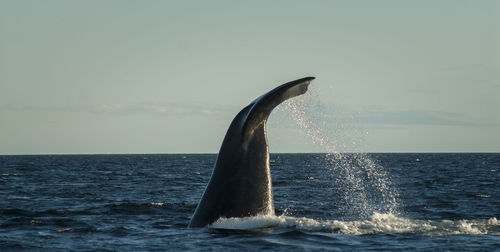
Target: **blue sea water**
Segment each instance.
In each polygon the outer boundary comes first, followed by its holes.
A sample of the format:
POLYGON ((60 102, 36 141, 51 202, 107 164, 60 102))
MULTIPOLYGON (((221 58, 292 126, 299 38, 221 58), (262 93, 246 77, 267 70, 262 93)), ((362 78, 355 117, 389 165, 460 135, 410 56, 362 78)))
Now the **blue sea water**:
POLYGON ((432 154, 271 154, 271 167, 276 215, 234 219, 222 219, 207 228, 186 228, 212 172, 216 154, 134 155, 70 155, 0 156, 0 250, 93 251, 236 250, 252 251, 261 250, 306 251, 324 250, 343 251, 359 250, 498 251, 500 244, 500 154, 463 153, 432 154))

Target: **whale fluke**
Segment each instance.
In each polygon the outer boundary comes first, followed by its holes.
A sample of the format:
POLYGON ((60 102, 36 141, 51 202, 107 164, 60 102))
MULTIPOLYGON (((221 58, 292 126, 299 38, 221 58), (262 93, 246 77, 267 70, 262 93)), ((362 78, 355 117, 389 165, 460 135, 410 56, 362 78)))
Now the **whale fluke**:
POLYGON ((305 93, 314 77, 305 77, 279 86, 256 99, 238 113, 230 125, 219 152, 211 178, 190 222, 189 227, 203 227, 208 225, 220 218, 243 217, 262 215, 274 215, 274 209, 269 162, 269 154, 265 128, 266 121, 274 108, 285 100, 305 93))

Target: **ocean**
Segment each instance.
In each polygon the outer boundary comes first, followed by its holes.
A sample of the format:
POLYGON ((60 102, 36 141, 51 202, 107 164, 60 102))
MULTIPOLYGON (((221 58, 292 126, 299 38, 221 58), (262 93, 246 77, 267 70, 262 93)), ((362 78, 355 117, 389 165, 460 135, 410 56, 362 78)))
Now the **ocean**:
POLYGON ((349 154, 320 153, 316 154, 271 154, 270 160, 276 215, 219 220, 207 228, 187 228, 188 224, 212 172, 217 154, 54 155, 0 155, 0 251, 168 251, 172 250, 217 251, 235 250, 250 251, 351 251, 355 250, 368 251, 500 251, 500 154, 488 153, 353 153, 349 154))

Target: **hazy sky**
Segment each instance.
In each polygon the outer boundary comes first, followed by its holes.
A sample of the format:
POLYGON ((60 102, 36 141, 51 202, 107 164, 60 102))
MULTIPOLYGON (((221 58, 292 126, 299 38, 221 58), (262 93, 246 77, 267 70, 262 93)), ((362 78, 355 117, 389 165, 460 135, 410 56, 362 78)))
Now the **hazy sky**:
POLYGON ((0 0, 0 154, 77 153, 170 153, 217 152, 230 122, 237 112, 255 98, 282 83, 306 76, 316 76, 308 96, 301 98, 315 122, 313 127, 322 131, 320 138, 328 139, 327 147, 315 144, 299 126, 288 117, 289 110, 281 108, 273 113, 268 123, 271 152, 350 151, 389 152, 500 152, 500 1, 437 1, 125 1, 51 1, 0 0))

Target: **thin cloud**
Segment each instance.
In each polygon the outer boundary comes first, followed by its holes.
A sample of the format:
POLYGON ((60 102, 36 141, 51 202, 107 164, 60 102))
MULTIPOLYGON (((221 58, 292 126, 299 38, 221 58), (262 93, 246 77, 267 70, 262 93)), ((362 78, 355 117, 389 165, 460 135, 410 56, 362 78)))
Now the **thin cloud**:
POLYGON ((107 103, 103 103, 99 104, 74 106, 70 105, 66 106, 4 106, 0 107, 0 111, 9 112, 40 112, 71 113, 80 113, 103 114, 124 116, 131 115, 145 115, 168 116, 212 116, 223 115, 226 113, 231 113, 232 109, 226 106, 208 106, 201 104, 177 103, 147 103, 129 104, 107 103))
POLYGON ((228 112, 228 108, 220 106, 209 106, 197 104, 177 103, 160 104, 150 103, 144 103, 140 104, 101 104, 97 106, 94 112, 101 113, 105 113, 121 115, 131 115, 144 114, 164 116, 189 116, 212 115, 218 115, 223 114, 228 112))
POLYGON ((432 111, 424 111, 415 110, 411 111, 369 111, 360 113, 358 120, 360 123, 367 124, 392 125, 423 125, 446 126, 472 126, 477 124, 467 119, 466 115, 456 113, 432 111))

